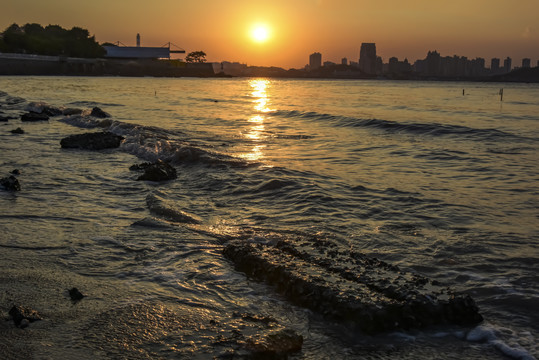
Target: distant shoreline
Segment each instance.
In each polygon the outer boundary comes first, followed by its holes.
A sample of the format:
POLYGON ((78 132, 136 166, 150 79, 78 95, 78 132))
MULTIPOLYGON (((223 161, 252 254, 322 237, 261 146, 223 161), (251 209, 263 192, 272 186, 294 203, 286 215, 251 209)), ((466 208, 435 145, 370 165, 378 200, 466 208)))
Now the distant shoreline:
POLYGON ((539 67, 531 68, 521 68, 506 74, 480 77, 447 77, 421 76, 414 73, 408 74, 377 76, 366 75, 358 72, 340 72, 322 71, 310 72, 303 70, 291 69, 287 70, 273 67, 250 67, 248 74, 237 76, 220 73, 215 73, 211 63, 190 63, 177 66, 171 62, 157 60, 117 59, 102 59, 72 58, 57 56, 44 56, 24 54, 10 54, 0 53, 0 76, 4 75, 67 76, 89 76, 164 77, 194 77, 207 78, 256 77, 302 79, 381 80, 476 82, 538 83, 539 83, 539 67))

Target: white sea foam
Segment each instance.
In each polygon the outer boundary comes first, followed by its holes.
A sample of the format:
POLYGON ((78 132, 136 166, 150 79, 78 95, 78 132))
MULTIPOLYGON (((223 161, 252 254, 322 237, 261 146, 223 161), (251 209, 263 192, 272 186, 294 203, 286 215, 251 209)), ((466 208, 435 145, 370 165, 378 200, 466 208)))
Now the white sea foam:
POLYGON ((495 326, 490 324, 482 324, 469 331, 466 335, 466 340, 472 342, 487 343, 501 352, 505 355, 514 359, 525 360, 532 360, 537 358, 530 352, 535 350, 532 349, 526 349, 518 343, 523 340, 529 344, 534 344, 535 342, 532 335, 529 333, 523 333, 515 334, 512 330, 495 326))
POLYGON ((81 128, 94 128, 98 126, 99 126, 100 120, 98 120, 94 118, 89 116, 80 115, 77 115, 73 116, 67 116, 63 118, 62 118, 58 120, 67 124, 81 128))

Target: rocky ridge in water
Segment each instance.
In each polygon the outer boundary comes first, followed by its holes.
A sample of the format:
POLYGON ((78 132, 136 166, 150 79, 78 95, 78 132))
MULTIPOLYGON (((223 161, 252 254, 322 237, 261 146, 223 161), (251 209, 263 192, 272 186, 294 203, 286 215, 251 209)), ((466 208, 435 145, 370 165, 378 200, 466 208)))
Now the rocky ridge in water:
POLYGON ((405 330, 441 324, 474 325, 483 320, 473 299, 467 295, 460 295, 436 282, 422 276, 402 271, 395 266, 357 252, 340 249, 338 245, 328 240, 307 236, 295 238, 285 237, 278 234, 269 233, 264 235, 245 236, 228 241, 223 253, 233 261, 237 269, 256 279, 264 281, 273 286, 293 302, 329 317, 349 324, 367 333, 377 333, 402 329, 405 330))

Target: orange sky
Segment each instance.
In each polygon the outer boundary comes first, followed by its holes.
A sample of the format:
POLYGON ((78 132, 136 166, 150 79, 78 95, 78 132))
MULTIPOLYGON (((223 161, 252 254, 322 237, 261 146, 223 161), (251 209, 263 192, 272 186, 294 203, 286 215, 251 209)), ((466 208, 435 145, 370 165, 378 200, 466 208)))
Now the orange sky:
POLYGON ((0 15, 0 31, 15 22, 21 25, 32 21, 43 25, 56 24, 68 28, 78 26, 88 29, 99 42, 121 42, 126 45, 135 45, 136 34, 140 32, 143 46, 161 46, 169 41, 189 51, 202 50, 206 52, 208 61, 235 61, 253 65, 302 68, 308 61, 308 55, 316 51, 322 53, 324 61, 340 62, 342 56, 357 62, 361 42, 376 42, 378 54, 386 61, 392 56, 413 61, 425 57, 428 50, 438 50, 443 56, 456 55, 487 58, 487 66, 491 57, 513 57, 513 65, 520 65, 522 57, 530 57, 534 66, 539 59, 539 0, 451 0, 275 0, 267 1, 245 0, 93 0, 85 2, 70 0, 3 0, 0 15), (248 36, 253 23, 266 23, 271 30, 271 35, 267 42, 257 44, 248 36))

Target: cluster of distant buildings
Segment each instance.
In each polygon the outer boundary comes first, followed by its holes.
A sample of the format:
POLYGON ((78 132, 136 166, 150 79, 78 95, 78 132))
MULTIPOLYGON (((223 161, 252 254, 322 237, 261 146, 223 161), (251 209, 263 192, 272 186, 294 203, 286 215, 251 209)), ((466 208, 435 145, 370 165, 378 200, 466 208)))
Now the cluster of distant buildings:
MULTIPOLYGON (((502 66, 500 58, 492 58, 490 64, 490 68, 487 68, 485 59, 481 58, 469 59, 463 56, 447 56, 443 57, 436 51, 429 51, 425 59, 419 60, 412 64, 406 59, 402 61, 395 57, 391 57, 388 63, 384 63, 381 57, 376 55, 376 43, 361 43, 359 62, 349 61, 345 58, 342 59, 340 64, 328 61, 322 63, 322 53, 316 52, 309 56, 309 64, 304 67, 306 71, 316 72, 324 68, 328 68, 345 65, 355 68, 365 74, 374 76, 379 75, 404 75, 414 73, 421 76, 444 77, 478 77, 508 73, 513 69, 512 64, 512 60, 509 56, 504 60, 502 66)), ((531 68, 531 59, 523 58, 521 68, 531 68)), ((539 59, 536 65, 539 66, 539 59)))

